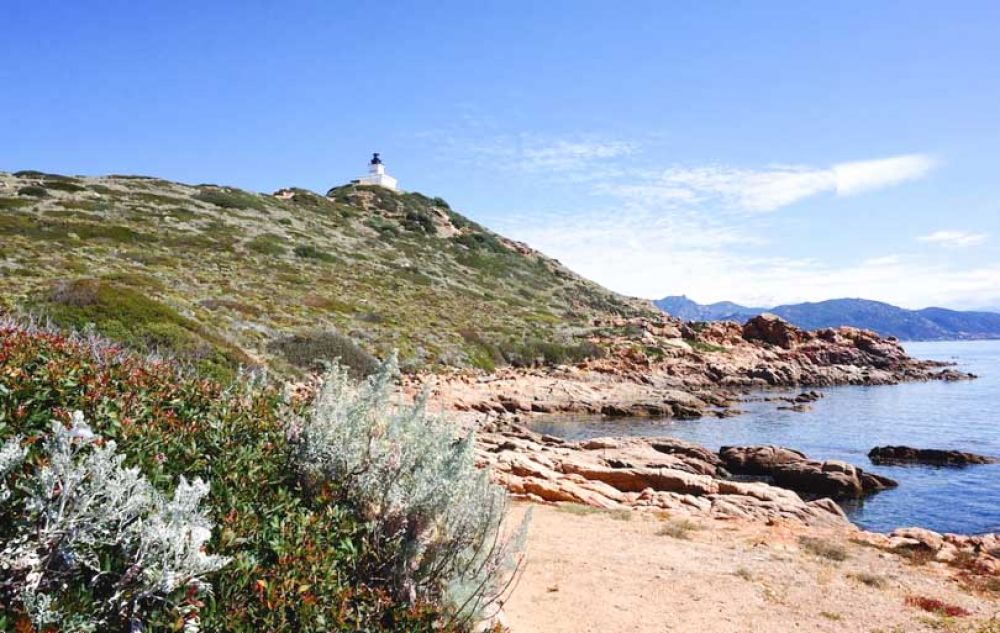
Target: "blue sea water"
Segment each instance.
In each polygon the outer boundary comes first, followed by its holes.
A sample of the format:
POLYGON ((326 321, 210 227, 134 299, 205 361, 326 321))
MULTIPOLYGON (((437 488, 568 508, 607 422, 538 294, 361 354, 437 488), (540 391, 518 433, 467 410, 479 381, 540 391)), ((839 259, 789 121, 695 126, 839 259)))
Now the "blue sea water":
POLYGON ((687 420, 598 418, 543 420, 532 425, 536 430, 571 439, 613 435, 655 435, 676 437, 716 449, 723 445, 774 444, 799 449, 812 458, 842 460, 898 480, 900 487, 873 495, 861 502, 844 505, 853 522, 869 530, 886 531, 905 526, 919 526, 942 532, 975 533, 1000 532, 1000 464, 950 468, 919 466, 873 466, 866 455, 873 446, 899 444, 925 448, 959 449, 1000 457, 1000 341, 906 343, 906 349, 914 357, 955 362, 960 369, 979 375, 974 381, 910 383, 895 386, 829 388, 822 390, 826 397, 814 403, 810 412, 778 411, 776 402, 749 402, 740 406, 746 413, 732 418, 687 420))

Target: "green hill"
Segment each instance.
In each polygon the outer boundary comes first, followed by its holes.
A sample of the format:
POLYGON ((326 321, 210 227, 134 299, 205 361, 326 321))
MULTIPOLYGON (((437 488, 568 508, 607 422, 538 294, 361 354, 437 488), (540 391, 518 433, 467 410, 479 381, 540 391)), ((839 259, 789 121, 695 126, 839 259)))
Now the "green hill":
POLYGON ((370 358, 398 348, 404 367, 463 366, 491 367, 525 349, 572 355, 586 353, 577 338, 597 316, 650 314, 649 303, 620 296, 578 276, 554 260, 492 232, 457 213, 441 198, 350 185, 331 189, 325 196, 300 189, 286 189, 267 196, 215 185, 190 185, 137 176, 71 177, 32 172, 0 173, 0 288, 7 309, 26 309, 65 326, 88 327, 147 351, 157 350, 224 371, 240 364, 267 363, 282 370, 307 366, 317 356, 350 355, 363 370, 370 358))

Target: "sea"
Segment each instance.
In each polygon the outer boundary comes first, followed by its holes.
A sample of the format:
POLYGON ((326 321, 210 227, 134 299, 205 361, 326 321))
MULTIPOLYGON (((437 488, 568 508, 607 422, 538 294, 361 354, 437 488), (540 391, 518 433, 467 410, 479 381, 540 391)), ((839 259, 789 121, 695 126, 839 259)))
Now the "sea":
POLYGON ((870 463, 866 453, 875 446, 900 444, 923 448, 959 449, 1000 458, 1000 341, 906 342, 905 348, 913 357, 957 363, 957 368, 978 375, 976 380, 953 382, 921 382, 887 386, 822 388, 825 397, 813 403, 810 412, 777 411, 778 402, 747 401, 739 406, 745 413, 726 419, 706 418, 693 420, 649 419, 566 418, 538 420, 532 425, 535 430, 568 439, 624 435, 675 437, 716 449, 724 445, 773 444, 798 449, 814 459, 838 459, 897 480, 899 487, 842 505, 853 522, 870 531, 890 531, 898 527, 917 526, 941 532, 976 534, 1000 531, 1000 464, 955 468, 912 465, 902 466, 877 466, 870 463))

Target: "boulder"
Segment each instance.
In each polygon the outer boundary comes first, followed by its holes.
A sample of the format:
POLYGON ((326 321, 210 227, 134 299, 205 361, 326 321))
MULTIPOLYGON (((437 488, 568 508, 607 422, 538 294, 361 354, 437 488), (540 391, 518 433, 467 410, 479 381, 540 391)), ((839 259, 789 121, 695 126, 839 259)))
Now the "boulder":
POLYGON ((804 340, 804 336, 801 330, 774 314, 766 313, 757 316, 746 322, 742 330, 742 337, 748 341, 760 341, 786 349, 791 349, 804 340))
POLYGON ((777 486, 812 496, 839 498, 855 498, 897 486, 896 482, 886 477, 866 472, 856 466, 840 461, 821 461, 808 459, 802 452, 781 447, 766 445, 765 446, 723 447, 720 451, 720 456, 726 468, 734 474, 767 477, 777 486))
POLYGON ((725 446, 720 449, 719 456, 723 464, 731 473, 740 475, 767 476, 771 474, 776 465, 797 462, 807 459, 805 454, 795 450, 771 445, 745 446, 741 447, 725 446))
POLYGON ((908 446, 883 446, 874 448, 867 454, 873 464, 918 464, 940 466, 965 466, 975 464, 988 464, 997 463, 997 458, 955 450, 913 448, 908 446))

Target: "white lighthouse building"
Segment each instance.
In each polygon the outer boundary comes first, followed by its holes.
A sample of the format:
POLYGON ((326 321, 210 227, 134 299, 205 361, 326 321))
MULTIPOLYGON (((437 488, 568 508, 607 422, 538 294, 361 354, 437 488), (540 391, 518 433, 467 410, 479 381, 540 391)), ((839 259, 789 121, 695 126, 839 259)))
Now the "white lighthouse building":
POLYGON ((375 152, 369 163, 369 173, 353 182, 363 185, 374 185, 383 187, 393 191, 398 191, 397 180, 386 173, 385 166, 380 158, 379 153, 375 152))

